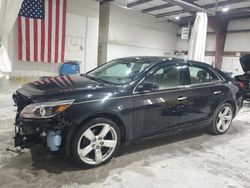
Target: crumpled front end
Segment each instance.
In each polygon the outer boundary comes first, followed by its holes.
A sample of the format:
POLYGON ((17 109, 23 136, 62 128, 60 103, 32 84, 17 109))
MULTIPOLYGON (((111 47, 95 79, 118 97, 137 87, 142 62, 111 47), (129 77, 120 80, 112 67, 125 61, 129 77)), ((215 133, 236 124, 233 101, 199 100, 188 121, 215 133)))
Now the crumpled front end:
POLYGON ((14 141, 15 147, 30 148, 38 144, 42 144, 44 146, 48 148, 52 151, 58 151, 63 149, 63 141, 65 130, 72 124, 67 121, 60 115, 52 118, 40 119, 25 119, 20 116, 21 111, 28 105, 32 104, 33 102, 30 98, 23 95, 17 92, 13 95, 13 99, 17 108, 17 112, 14 125, 15 125, 15 132, 14 141))

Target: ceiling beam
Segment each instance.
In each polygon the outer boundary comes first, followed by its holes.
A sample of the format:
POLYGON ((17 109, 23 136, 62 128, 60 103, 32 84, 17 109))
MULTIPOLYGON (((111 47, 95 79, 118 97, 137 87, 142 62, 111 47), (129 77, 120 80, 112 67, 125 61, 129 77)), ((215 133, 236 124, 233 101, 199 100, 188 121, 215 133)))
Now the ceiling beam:
POLYGON ((179 11, 175 11, 164 13, 158 14, 154 16, 157 18, 161 18, 162 17, 176 15, 186 13, 188 12, 185 10, 177 10, 179 11))
POLYGON ((191 11, 194 12, 202 11, 205 12, 210 15, 214 15, 214 12, 208 10, 197 5, 198 4, 191 3, 181 0, 162 0, 169 3, 170 4, 181 7, 182 8, 185 10, 191 11))
POLYGON ((239 19, 246 18, 250 18, 250 12, 246 12, 244 13, 239 13, 231 14, 229 17, 229 19, 239 19))
MULTIPOLYGON (((233 9, 226 13, 220 13, 216 15, 222 17, 225 19, 225 18, 228 19, 232 19, 249 18, 250 16, 250 7, 245 7, 243 8, 233 9)), ((179 25, 181 25, 186 23, 190 21, 191 22, 193 22, 195 19, 196 18, 192 16, 188 16, 186 17, 182 17, 181 20, 176 23, 179 25)))
POLYGON ((142 10, 143 13, 146 13, 158 10, 166 8, 173 7, 173 5, 169 4, 165 4, 161 5, 149 8, 145 9, 142 10))
POLYGON ((142 4, 152 1, 154 0, 137 0, 137 1, 127 4, 127 8, 129 8, 142 4))
MULTIPOLYGON (((249 0, 229 0, 225 1, 219 2, 217 4, 218 7, 225 6, 233 4, 236 4, 244 2, 249 2, 249 0)), ((212 3, 210 4, 204 5, 204 8, 208 9, 213 8, 215 7, 216 3, 212 3)))
MULTIPOLYGON (((217 4, 218 7, 229 5, 239 3, 245 2, 249 2, 249 0, 230 0, 226 1, 218 2, 217 4)), ((178 10, 180 11, 175 11, 164 13, 163 13, 156 15, 156 19, 157 18, 168 16, 176 15, 186 13, 188 12, 185 10, 178 10)), ((208 9, 213 8, 217 5, 215 4, 216 3, 212 3, 210 4, 204 5, 204 8, 208 9)))
MULTIPOLYGON (((156 6, 145 9, 142 10, 142 13, 146 13, 158 10, 162 10, 161 9, 173 7, 174 5, 167 3, 165 4, 156 6)), ((194 2, 199 0, 186 0, 189 2, 194 2)))
POLYGON ((107 3, 114 1, 115 0, 96 0, 98 1, 102 4, 107 3))
POLYGON ((249 14, 250 10, 250 7, 242 7, 244 8, 240 8, 232 9, 225 13, 221 12, 220 15, 228 15, 230 18, 231 14, 233 14, 247 13, 248 12, 249 14))
POLYGON ((176 24, 181 25, 187 24, 189 22, 193 23, 195 19, 195 16, 188 16, 186 17, 182 17, 178 22, 177 20, 176 24))

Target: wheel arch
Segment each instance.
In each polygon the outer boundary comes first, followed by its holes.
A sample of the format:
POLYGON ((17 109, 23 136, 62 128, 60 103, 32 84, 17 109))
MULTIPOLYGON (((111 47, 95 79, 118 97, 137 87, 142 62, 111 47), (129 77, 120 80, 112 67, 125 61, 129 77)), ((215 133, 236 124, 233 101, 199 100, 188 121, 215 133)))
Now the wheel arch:
POLYGON ((82 121, 81 125, 82 125, 94 119, 99 118, 105 118, 109 119, 113 121, 117 124, 121 131, 121 136, 122 142, 124 142, 126 138, 126 130, 125 125, 124 123, 118 115, 108 112, 102 112, 100 113, 95 114, 91 116, 90 116, 82 121))
POLYGON ((126 141, 126 130, 124 122, 121 119, 118 115, 112 113, 106 112, 102 112, 100 113, 94 114, 84 119, 81 123, 82 124, 77 125, 73 125, 67 132, 66 144, 65 149, 66 158, 70 159, 71 153, 71 146, 72 140, 75 134, 80 127, 90 121, 97 118, 105 118, 109 119, 113 121, 117 124, 121 131, 121 141, 122 143, 126 141))
POLYGON ((233 117, 235 117, 236 113, 236 107, 237 109, 235 102, 232 100, 227 100, 222 104, 227 103, 229 103, 233 108, 233 117))
POLYGON ((214 119, 219 109, 223 104, 228 103, 233 107, 233 117, 235 117, 237 108, 236 104, 233 99, 228 99, 223 101, 217 105, 214 112, 213 113, 211 121, 214 119))

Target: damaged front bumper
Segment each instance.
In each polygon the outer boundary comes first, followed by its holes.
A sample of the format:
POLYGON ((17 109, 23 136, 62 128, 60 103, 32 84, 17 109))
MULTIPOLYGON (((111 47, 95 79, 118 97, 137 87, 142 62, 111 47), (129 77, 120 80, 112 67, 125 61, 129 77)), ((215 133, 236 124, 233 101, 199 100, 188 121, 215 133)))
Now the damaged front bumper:
POLYGON ((52 151, 58 151, 62 149, 65 136, 67 128, 73 124, 64 118, 63 113, 49 118, 23 118, 19 115, 25 107, 33 103, 32 98, 25 96, 18 92, 13 94, 13 99, 17 108, 17 112, 15 120, 15 130, 14 143, 15 147, 26 148, 30 148, 36 145, 41 144, 52 151))
POLYGON ((30 148, 38 144, 41 144, 46 147, 50 149, 50 151, 58 151, 62 149, 63 147, 63 139, 65 132, 65 131, 70 124, 70 123, 66 121, 62 118, 58 118, 55 120, 56 119, 37 120, 19 119, 18 118, 15 124, 15 132, 14 141, 15 147, 28 148, 30 148))

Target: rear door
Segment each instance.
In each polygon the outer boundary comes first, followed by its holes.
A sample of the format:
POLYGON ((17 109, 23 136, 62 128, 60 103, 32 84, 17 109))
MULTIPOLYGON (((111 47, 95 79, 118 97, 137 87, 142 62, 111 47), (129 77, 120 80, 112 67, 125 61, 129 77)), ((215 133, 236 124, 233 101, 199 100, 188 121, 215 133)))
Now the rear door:
POLYGON ((223 91, 219 90, 222 81, 211 69, 206 66, 197 64, 190 64, 188 69, 189 73, 189 83, 190 81, 188 98, 189 100, 189 106, 185 109, 186 115, 186 123, 197 123, 203 121, 209 121, 218 105, 218 101, 220 101, 223 94, 223 91))

